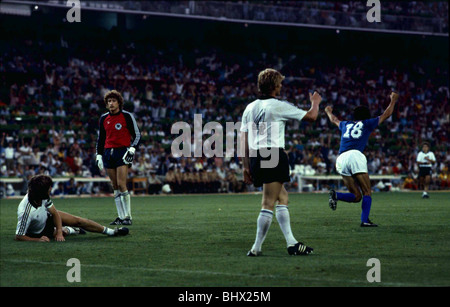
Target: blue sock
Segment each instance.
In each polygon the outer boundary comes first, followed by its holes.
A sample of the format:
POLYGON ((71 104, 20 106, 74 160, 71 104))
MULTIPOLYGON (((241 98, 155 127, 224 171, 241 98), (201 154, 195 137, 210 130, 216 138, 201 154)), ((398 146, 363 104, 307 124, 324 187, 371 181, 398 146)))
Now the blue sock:
POLYGON ((369 215, 371 207, 371 203, 372 201, 371 196, 363 196, 362 201, 362 207, 361 222, 368 222, 369 215))
POLYGON ((355 198, 356 198, 354 194, 352 193, 344 193, 336 192, 336 196, 338 200, 341 200, 347 202, 354 202, 355 198))

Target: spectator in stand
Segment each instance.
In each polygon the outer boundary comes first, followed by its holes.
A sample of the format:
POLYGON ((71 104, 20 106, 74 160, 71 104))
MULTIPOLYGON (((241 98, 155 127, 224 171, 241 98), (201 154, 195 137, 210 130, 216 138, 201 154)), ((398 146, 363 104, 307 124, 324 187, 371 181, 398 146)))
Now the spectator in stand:
POLYGON ((30 165, 31 160, 32 148, 30 145, 31 144, 27 141, 24 141, 22 137, 21 142, 22 144, 18 151, 20 153, 19 164, 26 165, 30 165))
POLYGON ((72 177, 68 180, 70 181, 66 181, 64 185, 64 191, 66 195, 75 195, 77 191, 77 187, 75 181, 76 180, 72 177))
POLYGON ((150 171, 150 176, 148 179, 148 193, 151 194, 160 194, 163 183, 161 181, 156 175, 156 171, 150 171))
POLYGON ((169 184, 169 185, 171 189, 174 193, 179 193, 179 184, 174 171, 173 167, 170 167, 165 177, 164 183, 169 184))
MULTIPOLYGON (((6 147, 3 150, 7 175, 14 174, 16 171, 15 155, 15 151, 13 142, 9 141, 11 142, 8 142, 6 147)), ((1 147, 3 148, 5 141, 6 133, 3 133, 2 136, 1 147)))
POLYGON ((218 174, 216 168, 212 168, 212 169, 207 171, 208 179, 210 183, 210 192, 215 193, 217 193, 221 191, 221 185, 222 187, 221 179, 218 174))
POLYGON ((450 177, 447 169, 445 169, 439 174, 438 178, 439 186, 442 188, 450 187, 450 177))
POLYGON ((53 190, 52 195, 56 196, 60 196, 61 197, 65 195, 66 195, 66 194, 63 182, 61 182, 61 181, 57 183, 57 187, 53 190))
POLYGON ((404 179, 403 185, 403 189, 417 190, 418 188, 417 184, 414 179, 411 173, 410 172, 405 180, 404 179))

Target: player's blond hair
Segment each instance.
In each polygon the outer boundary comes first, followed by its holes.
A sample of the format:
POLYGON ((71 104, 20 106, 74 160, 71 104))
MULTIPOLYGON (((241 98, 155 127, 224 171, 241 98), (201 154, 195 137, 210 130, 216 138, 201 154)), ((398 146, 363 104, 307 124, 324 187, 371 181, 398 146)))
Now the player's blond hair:
POLYGON ((285 78, 281 73, 274 69, 268 68, 259 73, 258 78, 258 91, 259 91, 261 95, 270 95, 285 78))
POLYGON ((110 91, 109 91, 105 94, 104 99, 105 104, 107 105, 109 97, 110 98, 114 98, 118 100, 119 103, 119 107, 121 111, 123 108, 123 104, 124 100, 121 94, 121 93, 116 90, 112 90, 110 91))

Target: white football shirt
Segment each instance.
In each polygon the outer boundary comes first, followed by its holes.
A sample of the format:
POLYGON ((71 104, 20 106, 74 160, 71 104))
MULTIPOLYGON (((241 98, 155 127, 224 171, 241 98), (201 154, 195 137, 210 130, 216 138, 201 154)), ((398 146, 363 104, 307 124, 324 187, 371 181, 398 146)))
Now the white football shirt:
POLYGON ((252 150, 257 150, 270 147, 283 148, 285 147, 285 125, 286 121, 291 119, 301 121, 307 112, 286 101, 279 100, 274 98, 270 98, 268 99, 258 99, 249 104, 246 108, 243 114, 240 131, 244 132, 248 132, 248 136, 249 148, 252 150))
POLYGON ((427 153, 421 152, 418 153, 418 155, 416 161, 422 163, 427 163, 425 164, 420 164, 419 167, 432 167, 432 164, 428 162, 425 158, 426 157, 430 159, 430 160, 437 161, 433 152, 429 151, 427 153))
POLYGON ((16 231, 16 235, 26 235, 27 233, 38 234, 44 230, 48 216, 48 208, 53 206, 51 199, 42 200, 42 204, 40 207, 36 208, 32 206, 28 199, 28 195, 27 193, 20 203, 17 210, 18 220, 16 231))

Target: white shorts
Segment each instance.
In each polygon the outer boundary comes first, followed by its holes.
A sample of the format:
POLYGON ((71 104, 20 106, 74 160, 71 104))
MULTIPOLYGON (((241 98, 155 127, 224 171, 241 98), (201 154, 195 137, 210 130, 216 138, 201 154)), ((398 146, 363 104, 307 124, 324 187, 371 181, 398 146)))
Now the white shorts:
POLYGON ((358 173, 368 173, 367 160, 364 154, 357 150, 349 150, 339 155, 336 161, 336 168, 337 172, 343 176, 351 176, 358 173))

